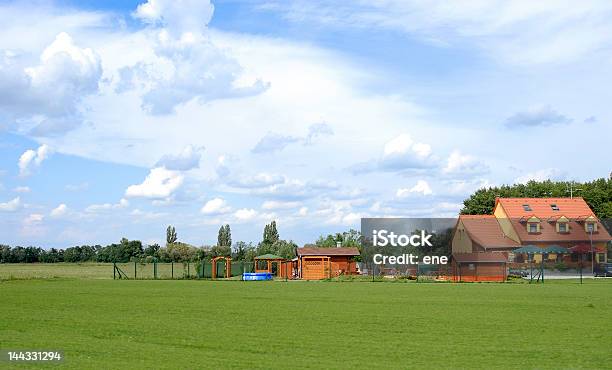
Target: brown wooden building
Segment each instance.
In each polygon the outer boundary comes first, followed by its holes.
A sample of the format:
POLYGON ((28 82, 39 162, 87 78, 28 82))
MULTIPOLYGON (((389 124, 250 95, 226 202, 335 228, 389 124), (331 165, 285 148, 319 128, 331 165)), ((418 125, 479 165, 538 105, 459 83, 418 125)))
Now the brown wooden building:
POLYGON ((495 281, 502 282, 506 280, 507 276, 507 254, 502 252, 477 252, 473 253, 463 253, 453 254, 451 260, 451 268, 452 272, 451 276, 453 281, 473 282, 484 281, 495 281))
POLYGON ((335 277, 342 275, 354 275, 358 273, 357 269, 357 265, 353 258, 360 255, 358 248, 321 248, 305 247, 297 249, 297 261, 298 277, 305 280, 318 280, 335 277))

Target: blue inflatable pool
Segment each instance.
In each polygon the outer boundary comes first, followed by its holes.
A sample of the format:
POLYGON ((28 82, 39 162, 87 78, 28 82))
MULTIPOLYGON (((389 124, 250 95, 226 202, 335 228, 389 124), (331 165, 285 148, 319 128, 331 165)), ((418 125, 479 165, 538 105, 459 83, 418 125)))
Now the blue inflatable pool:
POLYGON ((257 281, 272 280, 272 273, 262 272, 264 273, 243 273, 243 280, 248 281, 257 281))

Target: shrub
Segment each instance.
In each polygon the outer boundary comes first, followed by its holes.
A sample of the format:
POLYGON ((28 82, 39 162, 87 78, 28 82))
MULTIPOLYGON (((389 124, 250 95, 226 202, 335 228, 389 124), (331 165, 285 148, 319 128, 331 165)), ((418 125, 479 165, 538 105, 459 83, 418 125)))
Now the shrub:
POLYGON ((561 262, 557 262, 554 266, 556 270, 561 271, 565 271, 569 268, 565 263, 561 262))

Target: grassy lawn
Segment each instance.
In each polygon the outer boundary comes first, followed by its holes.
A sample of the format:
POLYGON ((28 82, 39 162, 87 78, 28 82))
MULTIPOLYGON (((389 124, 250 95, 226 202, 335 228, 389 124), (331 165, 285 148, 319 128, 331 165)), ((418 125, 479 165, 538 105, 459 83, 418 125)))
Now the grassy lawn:
POLYGON ((582 285, 570 282, 556 282, 544 285, 514 284, 429 284, 286 282, 138 281, 84 280, 53 279, 0 281, 0 348, 47 348, 65 350, 64 368, 287 368, 306 367, 329 368, 395 368, 416 367, 439 368, 595 368, 612 367, 612 285, 610 280, 582 285))
POLYGON ((15 279, 39 279, 62 278, 106 279, 113 279, 113 263, 25 263, 23 264, 0 264, 0 280, 15 279))

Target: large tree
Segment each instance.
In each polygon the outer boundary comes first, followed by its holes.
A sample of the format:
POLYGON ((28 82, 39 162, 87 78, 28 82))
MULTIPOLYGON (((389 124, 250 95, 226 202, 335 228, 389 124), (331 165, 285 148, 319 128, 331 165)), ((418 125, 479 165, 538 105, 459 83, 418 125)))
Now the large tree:
POLYGON ((343 247, 352 247, 361 248, 361 235, 359 231, 352 229, 348 231, 334 234, 330 234, 325 237, 322 234, 315 243, 315 247, 330 248, 336 247, 338 242, 343 247))
POLYGON ((220 246, 227 247, 231 247, 232 243, 230 226, 228 224, 221 226, 218 233, 218 241, 217 245, 220 246))
POLYGON ((167 234, 166 237, 167 245, 169 245, 175 243, 177 240, 177 234, 175 228, 171 225, 167 227, 166 234, 167 234))
POLYGON ((526 184, 503 185, 503 186, 479 189, 467 199, 463 202, 464 206, 461 211, 462 214, 491 214, 495 205, 495 199, 498 197, 524 197, 533 198, 556 197, 582 197, 587 203, 599 219, 612 218, 612 178, 606 179, 602 178, 593 181, 581 183, 562 181, 530 181, 526 184))
POLYGON ((269 224, 265 225, 264 230, 262 243, 271 245, 275 243, 275 242, 279 240, 279 234, 277 230, 276 221, 273 221, 269 224))

